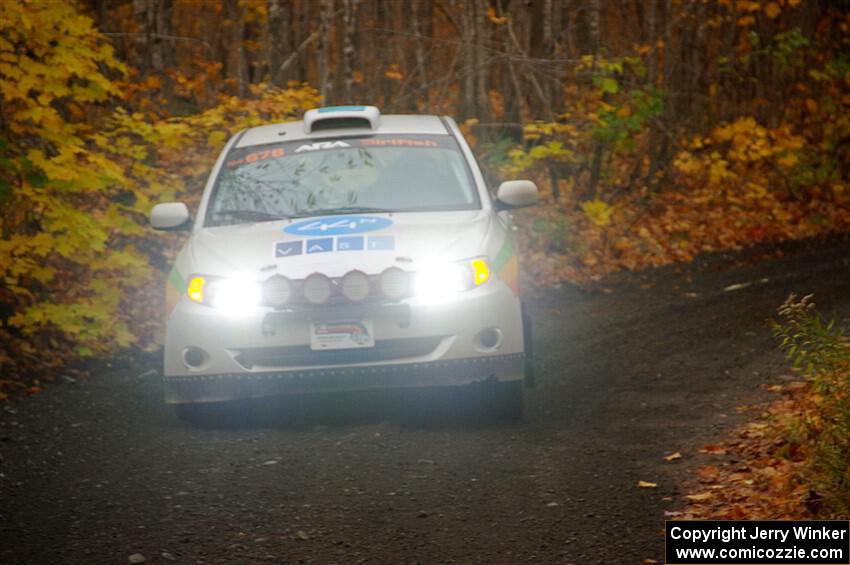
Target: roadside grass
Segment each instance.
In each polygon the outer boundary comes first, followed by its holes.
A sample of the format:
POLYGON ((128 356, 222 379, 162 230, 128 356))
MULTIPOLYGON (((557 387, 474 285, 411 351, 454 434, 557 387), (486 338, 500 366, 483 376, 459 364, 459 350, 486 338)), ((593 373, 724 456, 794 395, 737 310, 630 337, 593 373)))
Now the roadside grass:
POLYGON ((799 379, 786 384, 769 386, 768 390, 782 394, 757 419, 735 430, 730 439, 718 445, 704 447, 701 452, 717 456, 718 463, 698 468, 694 491, 684 497, 687 505, 683 512, 669 512, 667 517, 693 519, 783 519, 846 518, 850 513, 850 340, 845 329, 826 319, 817 311, 811 296, 801 298, 791 295, 778 310, 779 319, 771 323, 773 331, 799 379))

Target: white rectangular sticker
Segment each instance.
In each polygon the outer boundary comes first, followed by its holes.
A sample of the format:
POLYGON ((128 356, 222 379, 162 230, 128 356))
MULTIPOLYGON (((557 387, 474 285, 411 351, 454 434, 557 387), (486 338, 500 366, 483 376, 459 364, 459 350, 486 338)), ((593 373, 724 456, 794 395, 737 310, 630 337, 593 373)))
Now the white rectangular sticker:
POLYGON ((370 347, 374 346, 373 324, 371 320, 359 320, 355 321, 319 322, 311 323, 310 344, 312 350, 345 349, 370 347))

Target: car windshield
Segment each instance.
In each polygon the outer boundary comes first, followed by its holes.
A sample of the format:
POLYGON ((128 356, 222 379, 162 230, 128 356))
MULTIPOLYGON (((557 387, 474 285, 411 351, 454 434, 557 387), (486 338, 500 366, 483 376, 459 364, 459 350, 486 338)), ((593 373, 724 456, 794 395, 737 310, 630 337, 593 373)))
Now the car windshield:
POLYGON ((398 136, 384 135, 281 143, 233 149, 229 153, 218 177, 207 210, 205 226, 217 226, 329 214, 340 214, 366 212, 401 212, 478 209, 480 204, 468 167, 456 141, 450 135, 416 135, 398 136))

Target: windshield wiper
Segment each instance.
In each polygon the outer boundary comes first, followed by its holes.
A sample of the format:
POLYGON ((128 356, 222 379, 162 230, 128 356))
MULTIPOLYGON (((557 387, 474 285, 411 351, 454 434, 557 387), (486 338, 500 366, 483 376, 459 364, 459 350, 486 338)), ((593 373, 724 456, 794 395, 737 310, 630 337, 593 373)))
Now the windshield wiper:
POLYGON ((216 216, 223 215, 231 216, 235 218, 252 222, 256 222, 271 221, 287 219, 285 216, 281 216, 262 211, 252 210, 229 210, 221 210, 216 212, 216 216))
POLYGON ((343 207, 317 209, 304 211, 290 217, 306 217, 324 215, 332 215, 337 214, 341 215, 357 213, 391 213, 395 211, 393 210, 378 207, 364 206, 341 206, 343 207))

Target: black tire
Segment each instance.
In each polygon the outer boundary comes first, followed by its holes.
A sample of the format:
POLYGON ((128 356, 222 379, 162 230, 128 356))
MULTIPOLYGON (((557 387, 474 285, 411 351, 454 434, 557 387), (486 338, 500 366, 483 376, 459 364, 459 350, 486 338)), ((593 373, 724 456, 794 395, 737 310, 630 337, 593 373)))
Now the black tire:
POLYGON ((207 403, 188 403, 175 405, 175 412, 178 419, 184 424, 196 427, 211 428, 239 428, 253 425, 253 405, 249 399, 240 401, 213 402, 207 403))
POLYGON ((202 403, 185 403, 175 405, 175 414, 181 423, 196 426, 203 426, 208 425, 215 420, 215 416, 214 411, 210 405, 202 403))
POLYGON ((478 395, 480 402, 481 415, 488 419, 507 422, 516 422, 522 420, 524 408, 524 384, 522 380, 504 382, 492 382, 482 383, 478 395))

